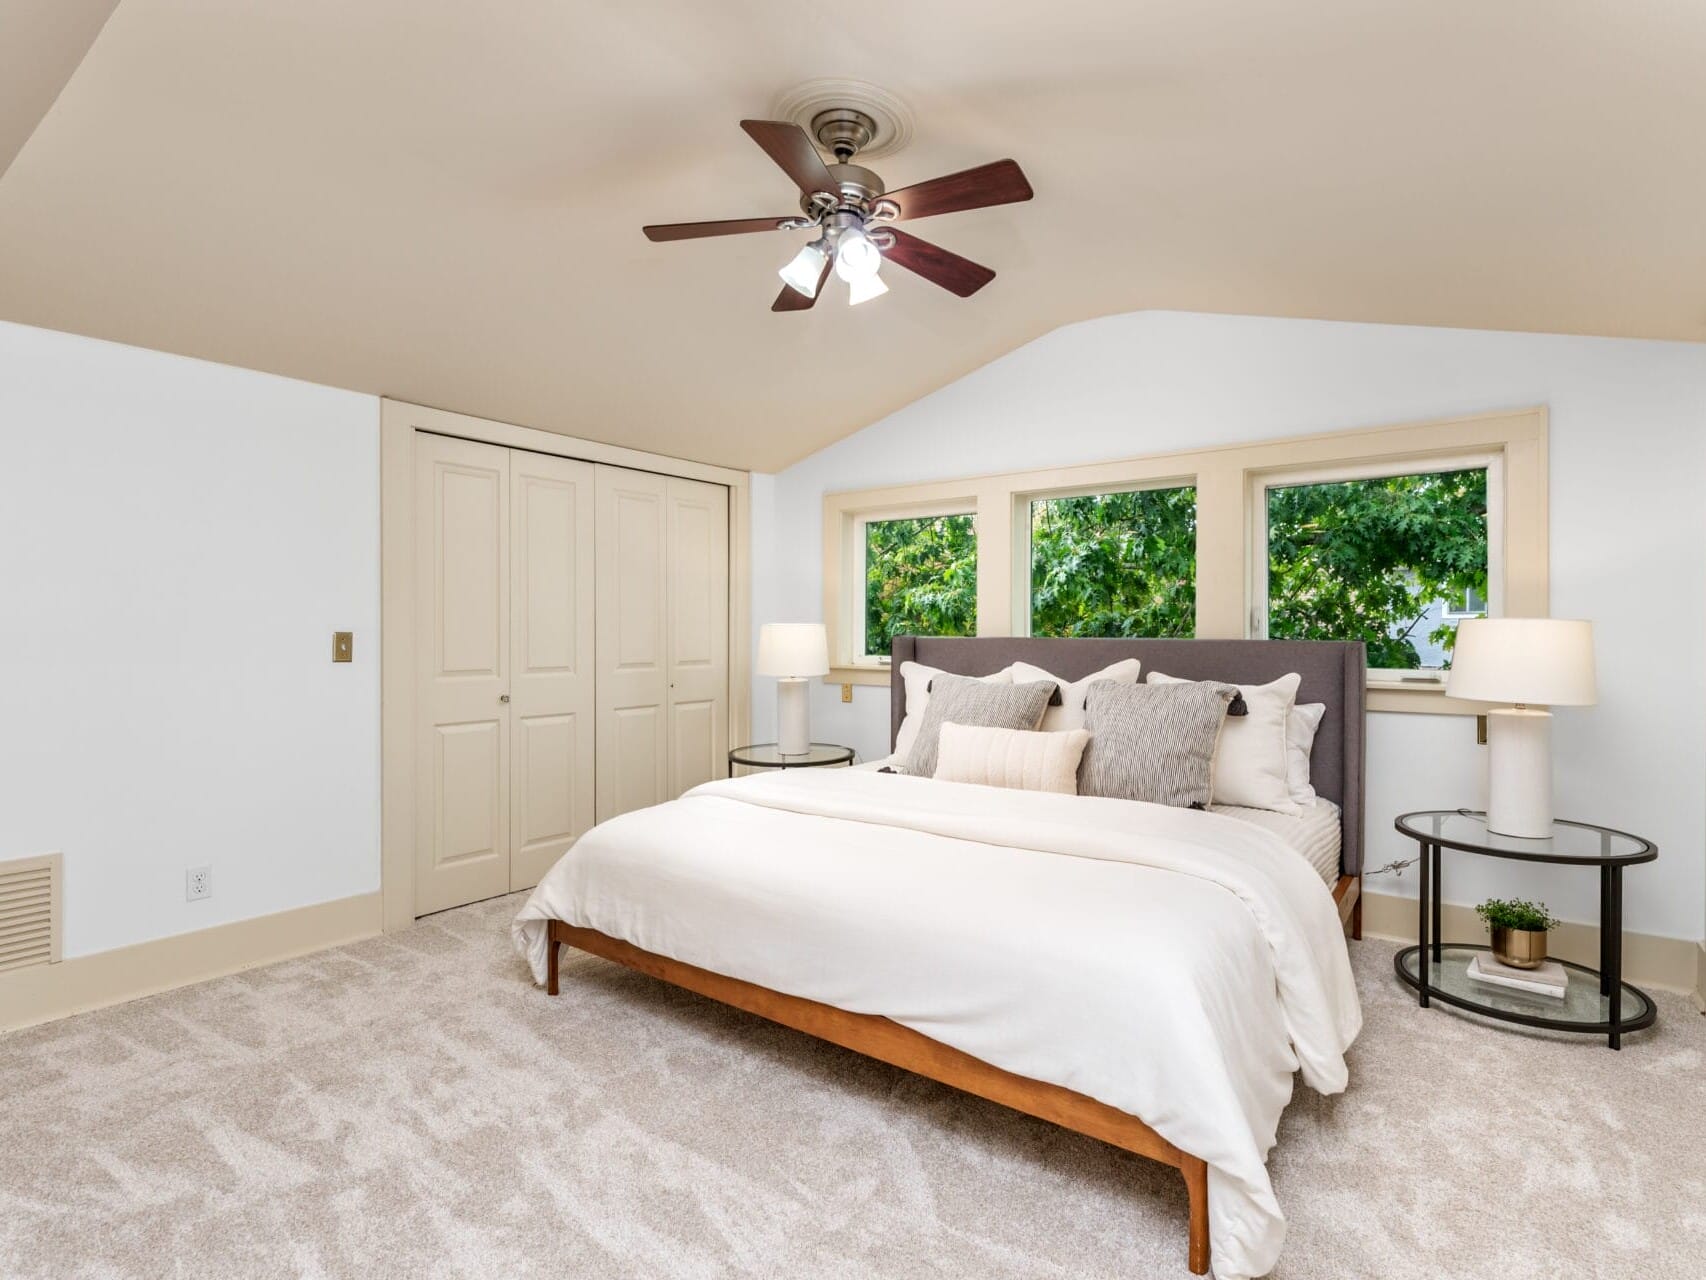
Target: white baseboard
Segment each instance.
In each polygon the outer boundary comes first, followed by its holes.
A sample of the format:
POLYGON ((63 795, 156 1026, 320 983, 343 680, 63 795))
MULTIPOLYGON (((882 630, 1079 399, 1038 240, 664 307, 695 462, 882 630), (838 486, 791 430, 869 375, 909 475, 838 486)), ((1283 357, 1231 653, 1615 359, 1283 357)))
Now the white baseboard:
MULTIPOLYGON (((1693 995, 1698 1003, 1706 974, 1706 943, 1624 931, 1623 977, 1637 985, 1693 995)), ((1364 891, 1363 935, 1410 943, 1417 941, 1417 899, 1364 891)), ((1597 968, 1599 952, 1598 926, 1567 922, 1551 933, 1547 944, 1551 955, 1597 968)), ((1448 940, 1485 941, 1486 928, 1469 905, 1442 903, 1441 933, 1448 940)))
POLYGON ((20 1028, 233 973, 380 934, 383 922, 382 894, 374 892, 142 943, 122 948, 0 974, 0 1030, 20 1028))

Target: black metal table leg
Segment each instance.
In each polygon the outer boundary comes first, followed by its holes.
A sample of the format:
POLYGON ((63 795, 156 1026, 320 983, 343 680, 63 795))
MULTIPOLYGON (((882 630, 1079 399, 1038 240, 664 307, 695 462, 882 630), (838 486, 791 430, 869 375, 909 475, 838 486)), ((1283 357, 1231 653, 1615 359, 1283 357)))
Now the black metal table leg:
POLYGON ((1615 1050, 1620 1049, 1622 983, 1621 979, 1622 867, 1614 865, 1608 868, 1610 896, 1609 910, 1611 940, 1605 968, 1609 975, 1608 1040, 1609 1047, 1615 1050))
POLYGON ((1611 868, 1603 865, 1600 869, 1600 953, 1599 957, 1600 991, 1602 996, 1610 994, 1610 954, 1612 934, 1610 909, 1611 905, 1611 868))
POLYGON ((1432 858, 1431 877, 1432 887, 1431 910, 1431 932, 1433 952, 1433 960, 1437 963, 1441 961, 1442 934, 1441 919, 1443 890, 1441 869, 1442 863, 1441 845, 1434 844, 1431 853, 1432 858))
POLYGON ((1425 1008, 1429 1007, 1429 967, 1430 949, 1429 938, 1431 845, 1421 844, 1419 897, 1418 902, 1418 998, 1420 1007, 1425 1008))

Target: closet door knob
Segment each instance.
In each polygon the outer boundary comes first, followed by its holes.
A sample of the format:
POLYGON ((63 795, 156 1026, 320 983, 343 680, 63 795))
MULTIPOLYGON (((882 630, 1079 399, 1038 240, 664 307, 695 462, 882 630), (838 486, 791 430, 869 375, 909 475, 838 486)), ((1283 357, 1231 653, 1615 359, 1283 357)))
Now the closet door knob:
POLYGON ((499 699, 500 703, 509 703, 511 700, 509 693, 505 693, 500 695, 499 699))

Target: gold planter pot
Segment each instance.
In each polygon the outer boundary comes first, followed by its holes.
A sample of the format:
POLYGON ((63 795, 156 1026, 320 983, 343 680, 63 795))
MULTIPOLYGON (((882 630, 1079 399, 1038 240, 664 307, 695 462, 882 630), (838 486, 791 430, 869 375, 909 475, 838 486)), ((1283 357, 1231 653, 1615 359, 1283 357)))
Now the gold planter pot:
POLYGON ((1525 930, 1496 926, 1491 928, 1491 943, 1494 956, 1500 963, 1519 969, 1536 969, 1547 959, 1547 930, 1525 930))

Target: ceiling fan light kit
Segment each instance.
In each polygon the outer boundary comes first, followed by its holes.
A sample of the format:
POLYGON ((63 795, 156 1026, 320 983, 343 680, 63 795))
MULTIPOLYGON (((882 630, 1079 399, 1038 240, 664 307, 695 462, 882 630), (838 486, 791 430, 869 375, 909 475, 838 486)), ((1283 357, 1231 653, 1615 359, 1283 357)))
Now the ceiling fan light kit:
POLYGON ((887 225, 892 222, 1027 200, 1034 194, 1016 161, 1002 160, 889 193, 878 174, 852 161, 883 128, 872 116, 851 106, 826 106, 810 116, 811 133, 791 120, 743 120, 740 126, 797 185, 802 215, 646 226, 646 237, 657 242, 773 230, 816 230, 818 234, 778 272, 785 286, 772 305, 772 311, 802 311, 815 305, 831 270, 848 286, 851 306, 888 292, 879 272, 887 259, 962 297, 971 296, 994 278, 995 271, 887 225), (826 164, 820 146, 835 159, 826 164))

